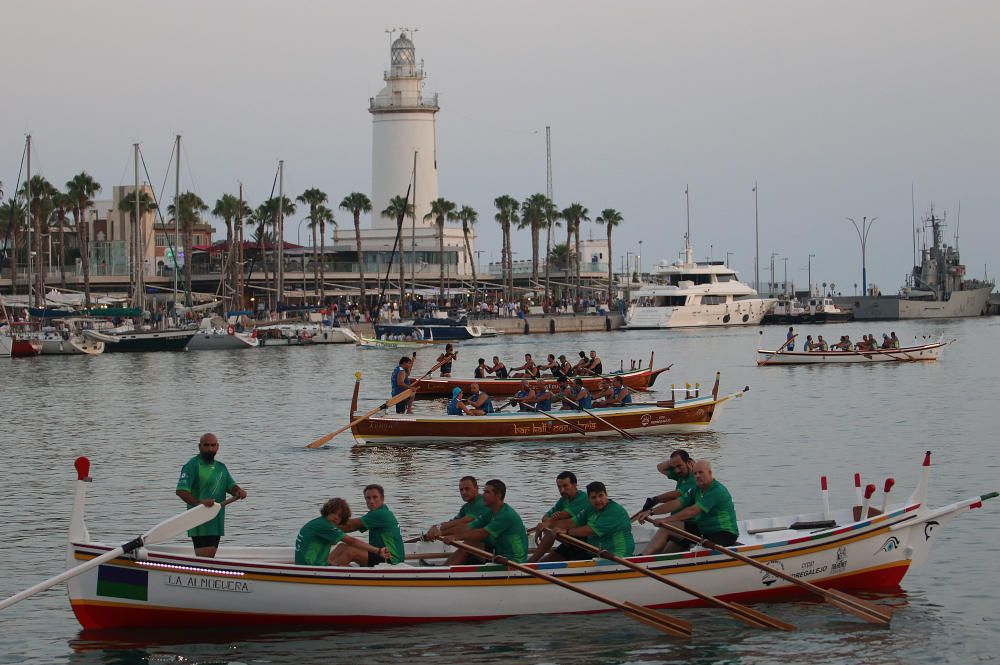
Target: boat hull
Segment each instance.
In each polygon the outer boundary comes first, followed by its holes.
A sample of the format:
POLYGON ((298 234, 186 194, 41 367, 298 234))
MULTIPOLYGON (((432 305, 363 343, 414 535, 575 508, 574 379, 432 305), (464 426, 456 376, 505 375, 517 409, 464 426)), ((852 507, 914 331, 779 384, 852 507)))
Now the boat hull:
POLYGON ((826 364, 856 364, 909 362, 937 360, 951 342, 935 342, 935 343, 902 348, 871 351, 785 352, 776 353, 768 350, 757 350, 757 365, 826 364))
POLYGON ((364 444, 401 444, 410 445, 488 440, 530 440, 603 436, 620 438, 621 434, 615 427, 635 435, 682 431, 702 430, 708 427, 725 402, 743 393, 716 398, 708 397, 679 401, 674 407, 644 406, 592 409, 592 413, 604 421, 582 412, 566 410, 551 411, 552 415, 583 430, 583 434, 564 423, 539 413, 526 412, 496 413, 484 416, 423 416, 403 415, 372 417, 354 426, 352 432, 357 442, 364 444))
MULTIPOLYGON (((508 397, 517 393, 520 389, 521 378, 495 379, 458 378, 450 377, 429 377, 420 381, 417 387, 417 398, 451 397, 453 388, 458 387, 468 394, 473 383, 477 383, 482 391, 493 397, 508 397)), ((601 381, 617 376, 621 377, 625 386, 631 390, 646 391, 655 383, 656 379, 666 368, 654 370, 647 368, 639 370, 632 370, 610 375, 580 377, 588 391, 596 389, 601 381)), ((558 386, 558 381, 552 377, 541 377, 550 389, 558 386)))
POLYGON ((380 338, 384 335, 390 337, 397 335, 402 336, 412 335, 415 329, 420 329, 425 340, 446 341, 457 341, 477 338, 481 336, 481 332, 477 326, 449 325, 404 324, 394 325, 388 325, 378 324, 374 326, 376 337, 380 338))
MULTIPOLYGON (((374 568, 297 567, 290 562, 291 548, 268 548, 256 555, 252 548, 223 548, 216 559, 201 559, 182 553, 184 549, 141 553, 138 561, 122 557, 68 582, 71 606, 84 629, 115 629, 141 627, 249 626, 305 626, 314 625, 377 626, 436 621, 481 620, 517 616, 608 611, 608 607, 500 565, 470 566, 381 566, 374 568)), ((918 506, 909 506, 879 517, 822 532, 785 534, 782 540, 750 544, 740 548, 741 552, 819 586, 844 590, 895 591, 912 563, 924 557, 941 530, 939 523, 930 532, 921 521, 918 506)), ((759 569, 698 548, 688 553, 633 557, 633 561, 685 585, 728 601, 769 601, 803 597, 800 589, 759 569)), ((537 568, 568 582, 615 599, 658 608, 684 607, 701 604, 691 597, 607 560, 537 564, 537 568)), ((70 545, 71 566, 107 551, 109 547, 92 544, 70 545)), ((648 540, 650 528, 637 526, 637 542, 648 540)), ((438 547, 436 542, 414 546, 438 547)))
POLYGON ((850 298, 844 297, 837 298, 838 304, 851 307, 855 320, 895 320, 918 319, 961 318, 980 316, 986 313, 993 287, 985 287, 951 292, 947 301, 908 299, 891 296, 871 296, 850 298))
POLYGON ((105 350, 108 353, 137 352, 163 352, 184 351, 196 331, 168 330, 164 331, 153 331, 131 332, 114 335, 119 341, 106 343, 105 350))
POLYGON ((41 339, 41 355, 99 355, 105 351, 105 343, 80 335, 75 335, 65 339, 60 336, 52 336, 41 339))
POLYGON ((748 326, 761 324, 764 317, 772 308, 776 300, 763 298, 755 298, 726 304, 710 305, 696 305, 673 307, 642 307, 635 305, 630 308, 625 323, 625 329, 655 329, 748 326))
POLYGON ((191 339, 187 347, 189 351, 218 350, 239 350, 258 347, 258 340, 250 335, 241 333, 229 334, 225 332, 220 333, 214 332, 198 332, 191 339))

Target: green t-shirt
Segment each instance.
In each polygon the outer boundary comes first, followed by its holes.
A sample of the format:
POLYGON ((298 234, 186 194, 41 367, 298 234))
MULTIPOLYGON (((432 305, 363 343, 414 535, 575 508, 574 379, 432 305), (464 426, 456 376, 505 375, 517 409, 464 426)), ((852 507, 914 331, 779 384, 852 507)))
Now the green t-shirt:
POLYGON ((525 563, 528 553, 528 537, 522 520, 515 510, 505 503, 496 514, 489 510, 469 524, 470 529, 485 528, 497 554, 517 563, 525 563))
POLYGON ((360 519, 362 526, 361 531, 370 530, 369 543, 374 547, 380 548, 384 547, 388 548, 392 563, 402 563, 405 559, 405 550, 398 523, 394 515, 385 504, 377 509, 370 511, 360 519))
MULTIPOLYGON (((199 454, 191 458, 182 468, 176 489, 189 491, 200 501, 210 498, 220 503, 225 500, 228 491, 237 485, 224 464, 217 460, 210 464, 204 461, 199 454)), ((225 508, 222 508, 216 517, 209 521, 188 531, 188 536, 223 536, 225 508)), ((195 506, 188 506, 189 510, 195 506)))
POLYGON ((619 557, 628 557, 634 554, 635 547, 629 515, 623 507, 610 499, 607 505, 602 511, 596 511, 588 504, 589 509, 573 514, 574 523, 578 526, 589 525, 594 533, 586 538, 590 544, 602 549, 606 550, 619 557))
POLYGON ((564 511, 570 514, 571 516, 583 511, 590 506, 586 493, 578 491, 572 500, 568 500, 562 496, 550 510, 546 512, 545 516, 549 517, 557 512, 564 511))
POLYGON ((489 509, 485 505, 482 495, 478 495, 470 502, 465 502, 454 519, 460 519, 464 517, 471 517, 475 519, 486 513, 490 512, 489 509))
POLYGON ((697 485, 695 481, 695 476, 693 472, 682 478, 675 475, 674 479, 676 482, 675 490, 679 492, 679 499, 682 499, 692 493, 697 489, 697 485))
POLYGON ((329 554, 333 546, 344 538, 345 534, 325 517, 320 516, 306 523, 299 531, 295 544, 295 563, 299 565, 322 566, 328 565, 329 554))
POLYGON ((697 505, 701 511, 694 520, 702 534, 709 534, 719 532, 727 532, 735 535, 739 533, 734 505, 730 493, 720 482, 715 480, 704 490, 696 487, 695 491, 686 497, 682 497, 682 506, 687 507, 693 505, 697 505))

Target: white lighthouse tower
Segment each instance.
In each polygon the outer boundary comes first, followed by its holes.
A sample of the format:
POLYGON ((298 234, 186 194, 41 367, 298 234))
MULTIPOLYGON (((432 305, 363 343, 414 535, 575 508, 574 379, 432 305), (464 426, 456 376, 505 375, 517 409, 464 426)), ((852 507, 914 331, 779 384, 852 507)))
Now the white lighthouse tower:
POLYGON ((396 222, 381 217, 381 211, 385 209, 393 196, 406 196, 408 186, 415 185, 415 194, 411 191, 410 200, 415 203, 415 222, 417 227, 433 226, 433 221, 424 222, 424 216, 430 211, 429 202, 438 198, 438 185, 435 122, 436 115, 439 110, 437 94, 426 96, 422 94, 425 75, 421 64, 416 62, 414 45, 405 29, 391 45, 390 69, 384 73, 385 87, 374 97, 370 98, 369 110, 373 117, 372 164, 372 208, 373 228, 396 228, 396 222), (414 154, 416 150, 417 156, 414 178, 414 154))

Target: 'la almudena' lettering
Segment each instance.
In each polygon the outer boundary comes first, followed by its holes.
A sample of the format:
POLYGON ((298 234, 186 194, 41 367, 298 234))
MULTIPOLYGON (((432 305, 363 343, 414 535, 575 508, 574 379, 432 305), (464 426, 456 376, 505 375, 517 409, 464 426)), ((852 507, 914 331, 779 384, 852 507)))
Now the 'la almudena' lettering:
POLYGON ((195 576, 185 576, 172 574, 168 574, 165 579, 165 585, 172 586, 225 592, 246 593, 252 593, 249 583, 241 580, 218 578, 214 578, 195 576))

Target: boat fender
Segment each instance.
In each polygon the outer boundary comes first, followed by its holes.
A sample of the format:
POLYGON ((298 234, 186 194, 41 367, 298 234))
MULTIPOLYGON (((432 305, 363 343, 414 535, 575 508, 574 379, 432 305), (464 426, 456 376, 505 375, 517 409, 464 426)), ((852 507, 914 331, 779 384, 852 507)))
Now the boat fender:
POLYGON ((525 319, 523 330, 523 334, 528 335, 526 334, 530 334, 530 330, 529 323, 525 319))
POLYGON ((235 335, 236 329, 235 331, 235 326, 231 325, 230 324, 227 328, 227 334, 231 336, 235 335))
POLYGON ((610 317, 606 317, 605 322, 605 327, 606 331, 611 331, 612 327, 612 323, 610 317))
POLYGON ((549 333, 553 335, 556 331, 556 325, 554 319, 550 319, 549 324, 549 333))

